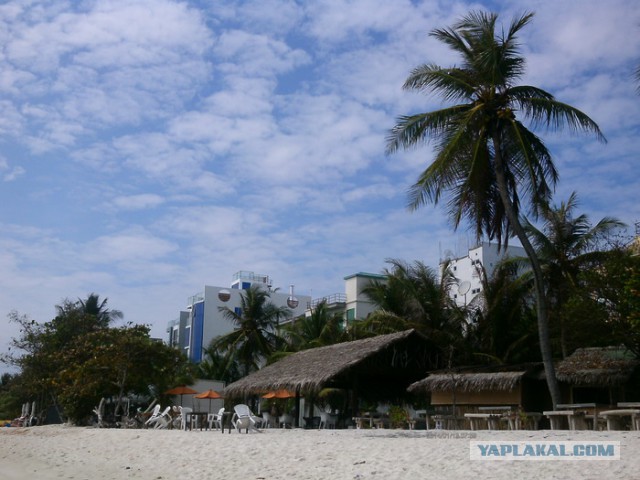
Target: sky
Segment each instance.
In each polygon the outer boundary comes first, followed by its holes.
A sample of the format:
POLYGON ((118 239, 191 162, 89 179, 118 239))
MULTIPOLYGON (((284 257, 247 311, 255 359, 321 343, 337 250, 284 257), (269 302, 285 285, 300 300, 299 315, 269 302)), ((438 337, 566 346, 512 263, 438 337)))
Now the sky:
POLYGON ((444 105, 437 97, 401 90, 410 69, 427 62, 451 67, 461 60, 427 33, 451 25, 472 9, 498 12, 505 25, 525 7, 536 15, 519 36, 528 67, 520 83, 538 86, 589 115, 602 128, 607 144, 587 135, 537 131, 551 151, 560 175, 553 203, 558 204, 576 190, 580 209, 594 221, 613 215, 631 226, 640 220, 638 153, 640 149, 640 96, 632 73, 640 64, 640 4, 635 0, 549 0, 476 2, 435 0, 201 1, 145 0, 66 1, 8 0, 0 4, 0 353, 19 329, 6 317, 12 310, 42 323, 55 317, 55 305, 95 293, 125 315, 123 321, 150 325, 152 336, 166 338, 166 326, 204 285, 229 286, 236 271, 244 270, 269 275, 276 287, 316 298, 344 291, 344 277, 357 272, 382 273, 390 258, 422 262, 435 268, 447 251, 462 255, 475 240, 464 225, 454 232, 442 206, 427 205, 414 212, 407 210, 407 190, 433 158, 432 145, 386 156, 385 138, 399 115, 429 111, 444 105))

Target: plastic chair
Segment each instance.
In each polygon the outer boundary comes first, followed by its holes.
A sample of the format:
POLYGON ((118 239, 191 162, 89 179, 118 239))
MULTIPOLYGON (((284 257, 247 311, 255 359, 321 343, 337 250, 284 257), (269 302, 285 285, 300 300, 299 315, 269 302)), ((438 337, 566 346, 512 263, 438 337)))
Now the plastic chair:
POLYGON ((279 417, 279 424, 281 428, 292 428, 293 424, 293 417, 289 414, 285 413, 279 417))
POLYGON ((331 428, 335 429, 337 421, 337 416, 326 412, 320 412, 320 416, 319 429, 331 428))
POLYGON ((217 414, 213 413, 208 414, 208 419, 209 429, 213 430, 214 425, 216 429, 222 429, 222 422, 224 414, 225 409, 224 407, 220 408, 220 409, 217 414))

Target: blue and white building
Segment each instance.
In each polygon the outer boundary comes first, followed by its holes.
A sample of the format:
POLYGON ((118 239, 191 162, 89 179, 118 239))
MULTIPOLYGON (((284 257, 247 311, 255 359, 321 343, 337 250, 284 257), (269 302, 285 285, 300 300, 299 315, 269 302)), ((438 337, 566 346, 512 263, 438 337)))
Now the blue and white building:
POLYGON ((293 287, 286 293, 272 290, 272 282, 268 275, 257 274, 250 271, 239 271, 234 276, 230 287, 205 286, 204 291, 189 297, 185 310, 180 312, 179 318, 169 323, 167 330, 169 337, 169 344, 181 350, 193 362, 198 363, 203 360, 203 349, 207 348, 212 339, 231 332, 235 326, 220 312, 220 307, 226 307, 240 314, 242 292, 251 286, 256 285, 270 292, 270 302, 279 307, 287 306, 291 312, 290 319, 303 315, 311 301, 311 297, 305 295, 297 297, 293 296, 293 287))

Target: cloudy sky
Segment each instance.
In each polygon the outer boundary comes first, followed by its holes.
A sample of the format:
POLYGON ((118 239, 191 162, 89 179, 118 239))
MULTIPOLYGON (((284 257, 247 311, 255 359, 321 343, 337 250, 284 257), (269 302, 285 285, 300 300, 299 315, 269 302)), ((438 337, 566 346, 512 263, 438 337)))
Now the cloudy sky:
MULTIPOLYGON (((227 286, 236 271, 247 270, 270 275, 276 286, 316 297, 344 291, 343 277, 359 271, 380 273, 388 258, 419 260, 435 267, 444 251, 461 252, 469 240, 465 229, 453 233, 440 206, 406 211, 406 190, 433 157, 428 147, 386 157, 384 151, 385 136, 398 115, 438 108, 439 99, 402 91, 401 86, 412 67, 428 62, 451 66, 459 60, 426 34, 434 28, 448 26, 471 9, 484 8, 498 12, 505 21, 523 10, 521 1, 470 2, 387 0, 324 0, 186 1, 158 0, 53 1, 19 0, 0 4, 0 311, 2 318, 13 309, 42 323, 54 317, 56 304, 96 292, 131 322, 152 324, 152 334, 164 337, 165 326, 205 284, 227 286)), ((553 152, 561 176, 555 198, 558 203, 575 190, 581 201, 580 210, 595 220, 610 214, 630 224, 640 220, 638 157, 640 150, 640 100, 632 74, 640 62, 640 6, 636 0, 582 1, 534 0, 525 3, 537 15, 520 37, 529 68, 521 82, 539 86, 590 115, 600 125, 609 142, 604 145, 589 137, 539 132, 553 152)), ((0 321, 0 352, 17 329, 5 319, 0 321)))

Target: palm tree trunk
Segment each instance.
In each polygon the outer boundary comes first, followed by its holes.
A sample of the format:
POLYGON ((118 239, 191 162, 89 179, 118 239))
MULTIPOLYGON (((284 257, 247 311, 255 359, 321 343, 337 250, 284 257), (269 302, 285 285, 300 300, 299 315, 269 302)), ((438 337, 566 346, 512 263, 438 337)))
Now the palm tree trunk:
POLYGON ((549 332, 548 309, 541 267, 535 251, 528 238, 516 214, 509 196, 501 151, 499 134, 494 132, 492 138, 494 148, 496 180, 503 205, 511 227, 521 243, 530 261, 534 279, 537 309, 537 322, 541 355, 543 362, 550 395, 554 407, 561 402, 559 385, 556 377, 549 332))

